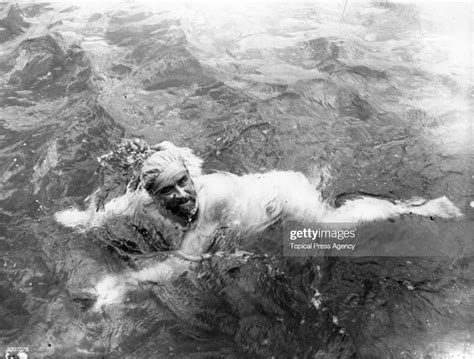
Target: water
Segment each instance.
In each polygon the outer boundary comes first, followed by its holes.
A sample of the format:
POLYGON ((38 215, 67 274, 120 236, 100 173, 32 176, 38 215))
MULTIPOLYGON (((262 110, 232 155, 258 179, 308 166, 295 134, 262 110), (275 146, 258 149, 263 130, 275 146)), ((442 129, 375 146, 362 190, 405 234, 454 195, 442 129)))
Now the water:
MULTIPOLYGON (((472 253, 436 258, 370 258, 288 259, 280 256, 278 234, 268 232, 261 241, 243 243, 243 249, 268 257, 216 257, 199 265, 192 274, 171 285, 145 284, 127 294, 125 301, 96 311, 86 290, 108 274, 144 267, 154 258, 127 263, 101 243, 102 232, 75 233, 56 224, 51 215, 69 206, 81 207, 99 183, 96 158, 110 150, 122 137, 140 137, 153 144, 166 139, 192 148, 205 159, 205 170, 227 170, 238 174, 275 169, 299 170, 320 186, 325 198, 332 202, 339 193, 360 191, 397 198, 448 196, 463 212, 468 223, 474 219, 472 181, 472 84, 470 27, 472 9, 469 3, 424 4, 360 3, 333 3, 306 2, 258 3, 152 4, 129 1, 122 4, 20 3, 21 14, 8 3, 0 3, 3 19, 11 11, 0 35, 1 127, 0 174, 0 335, 2 346, 28 345, 31 357, 97 357, 120 358, 165 357, 321 356, 466 358, 473 355, 473 281, 472 253)), ((374 228, 375 235, 387 242, 399 235, 406 222, 401 221, 396 235, 383 226, 374 228)))

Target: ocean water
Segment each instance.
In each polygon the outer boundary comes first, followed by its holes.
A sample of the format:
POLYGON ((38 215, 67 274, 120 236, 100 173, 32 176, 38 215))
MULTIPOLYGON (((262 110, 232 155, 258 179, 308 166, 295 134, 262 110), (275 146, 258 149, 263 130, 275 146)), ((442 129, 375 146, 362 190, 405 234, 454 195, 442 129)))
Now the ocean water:
MULTIPOLYGON (((301 171, 321 188, 324 198, 333 203, 341 193, 363 192, 398 199, 449 197, 465 214, 462 224, 432 246, 440 246, 456 239, 472 241, 465 229, 474 219, 472 115, 472 7, 470 3, 315 2, 198 2, 158 3, 134 1, 130 2, 0 2, 0 252, 0 349, 26 345, 32 358, 256 357, 467 358, 474 356, 473 321, 474 271, 471 250, 440 257, 289 258, 281 256, 278 233, 269 232, 243 246, 252 256, 223 255, 198 264, 194 272, 172 283, 142 283, 115 303, 98 309, 89 290, 99 282, 113 289, 121 284, 106 280, 107 276, 145 267, 157 258, 140 258, 131 264, 102 243, 103 231, 78 232, 63 227, 54 221, 54 212, 70 207, 83 208, 100 182, 97 157, 111 150, 123 138, 139 137, 152 144, 165 140, 194 149, 205 161, 206 171, 222 170, 240 174, 278 169, 301 171)), ((373 240, 387 242, 408 238, 427 223, 423 219, 409 218, 372 227, 373 240)), ((111 236, 129 235, 119 227, 111 236)))

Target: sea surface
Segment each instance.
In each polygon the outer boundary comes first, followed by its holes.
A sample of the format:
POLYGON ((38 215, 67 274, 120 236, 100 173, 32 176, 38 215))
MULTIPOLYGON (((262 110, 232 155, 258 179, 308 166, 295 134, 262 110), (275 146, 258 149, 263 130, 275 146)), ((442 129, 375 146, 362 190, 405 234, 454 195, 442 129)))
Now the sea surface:
MULTIPOLYGON (((474 218, 472 30, 473 5, 469 2, 346 2, 293 1, 153 2, 128 1, 0 2, 0 356, 10 346, 27 346, 30 358, 216 358, 223 357, 292 358, 474 358, 474 272, 472 226, 474 218), (104 275, 128 270, 131 266, 101 241, 102 231, 78 232, 63 227, 54 221, 54 212, 71 207, 83 208, 88 196, 100 186, 97 157, 111 150, 122 138, 138 137, 152 144, 166 140, 191 148, 205 160, 205 171, 228 171, 239 174, 276 169, 302 171, 332 204, 339 194, 362 192, 394 199, 449 197, 465 214, 461 224, 436 221, 437 229, 449 224, 451 230, 434 241, 433 247, 449 245, 450 241, 468 243, 455 254, 433 257, 291 258, 281 255, 279 233, 267 233, 245 247, 251 256, 225 256, 202 263, 196 272, 171 284, 147 283, 129 293, 125 301, 96 310, 85 289, 93 287, 104 275)), ((408 238, 431 219, 403 218, 391 224, 373 225, 373 242, 396 243, 397 238, 408 238)))

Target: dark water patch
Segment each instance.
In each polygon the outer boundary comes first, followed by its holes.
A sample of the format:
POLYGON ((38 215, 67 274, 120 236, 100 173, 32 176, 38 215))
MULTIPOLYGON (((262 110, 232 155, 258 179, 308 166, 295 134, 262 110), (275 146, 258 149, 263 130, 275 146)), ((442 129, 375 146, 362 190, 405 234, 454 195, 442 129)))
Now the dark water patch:
POLYGON ((340 58, 344 43, 340 39, 322 37, 306 41, 296 46, 291 46, 280 49, 274 49, 276 57, 289 64, 300 67, 304 69, 317 69, 326 72, 332 72, 342 67, 342 64, 340 58))
MULTIPOLYGON (((105 35, 105 39, 113 44, 123 47, 130 46, 138 51, 142 51, 142 56, 151 51, 138 45, 146 43, 150 45, 154 43, 156 48, 158 44, 166 44, 170 45, 182 43, 184 35, 181 31, 172 29, 180 24, 174 20, 163 20, 163 21, 153 25, 149 25, 122 27, 117 25, 108 29, 105 35)), ((145 56, 144 60, 148 60, 150 56, 145 56)), ((136 58, 139 59, 141 55, 137 54, 136 58)))
POLYGON ((169 84, 178 84, 186 86, 206 81, 208 78, 205 74, 199 62, 193 57, 189 51, 184 48, 177 47, 165 51, 158 57, 148 64, 132 72, 133 78, 142 83, 145 89, 152 91, 158 89, 166 88, 170 86, 169 84))
POLYGON ((3 74, 7 73, 13 69, 15 64, 15 59, 11 56, 5 56, 1 58, 0 59, 0 70, 3 74))
POLYGON ((131 336, 126 338, 120 346, 124 354, 130 352, 129 348, 133 348, 132 355, 136 357, 199 357, 226 358, 238 358, 242 356, 242 352, 238 355, 239 351, 237 346, 230 340, 215 332, 205 331, 193 328, 184 322, 180 323, 172 320, 157 322, 155 328, 150 328, 154 335, 146 334, 138 334, 141 340, 137 341, 131 336))
POLYGON ((124 76, 130 74, 132 70, 131 67, 124 64, 120 64, 113 64, 111 67, 111 72, 112 70, 115 74, 124 76))
POLYGON ((215 112, 207 113, 192 107, 190 111, 203 115, 205 132, 208 139, 206 146, 201 150, 206 161, 205 166, 216 170, 224 170, 224 162, 232 166, 231 171, 238 173, 245 173, 255 171, 261 171, 276 165, 281 155, 274 142, 277 131, 273 124, 273 119, 265 119, 261 116, 258 104, 239 91, 226 86, 211 85, 197 91, 205 91, 212 100, 220 104, 228 104, 224 107, 218 107, 215 112), (234 122, 229 119, 239 119, 234 122))
POLYGON ((291 118, 300 124, 306 123, 311 121, 316 122, 327 122, 323 119, 331 117, 331 113, 327 108, 326 104, 323 100, 310 96, 313 94, 302 91, 303 86, 296 86, 294 89, 292 88, 287 91, 285 91, 286 95, 275 97, 261 103, 262 113, 264 108, 267 116, 275 116, 280 125, 280 123, 284 126, 284 118, 291 118))
POLYGON ((53 8, 49 7, 51 3, 45 2, 43 3, 39 3, 30 5, 26 5, 22 7, 22 10, 27 17, 35 17, 46 12, 53 10, 53 8))
POLYGON ((52 29, 54 27, 58 27, 64 24, 64 22, 60 20, 56 22, 49 25, 48 26, 48 30, 52 29))
MULTIPOLYGON (((5 211, 10 212, 15 212, 19 215, 32 215, 36 214, 39 208, 39 204, 35 200, 31 198, 31 192, 27 189, 23 190, 16 190, 9 193, 9 198, 1 200, 0 204, 5 211)), ((10 189, 6 186, 5 186, 7 191, 10 189)), ((19 176, 14 177, 20 177, 20 179, 24 179, 19 176)))
MULTIPOLYGON (((213 137, 217 137, 214 144, 206 149, 207 155, 206 157, 210 164, 218 167, 214 169, 221 169, 224 163, 230 164, 232 172, 239 174, 264 171, 269 168, 273 168, 278 167, 278 162, 281 156, 281 151, 272 141, 275 137, 277 130, 270 123, 264 122, 258 122, 253 123, 252 122, 231 128, 222 127, 217 133, 210 134, 213 137), (246 154, 242 159, 238 154, 246 154)), ((250 121, 258 121, 257 117, 250 121)))
POLYGON ((120 27, 126 25, 131 25, 128 23, 138 22, 142 21, 154 15, 150 12, 141 12, 133 14, 130 15, 129 13, 125 12, 124 11, 123 16, 112 16, 110 20, 110 25, 120 27))
POLYGON ((352 93, 342 90, 341 90, 338 97, 339 109, 339 114, 343 116, 354 117, 364 121, 370 118, 375 111, 371 105, 367 101, 360 97, 360 95, 356 93, 352 93))
POLYGON ((186 86, 190 84, 188 81, 181 80, 177 79, 168 79, 161 82, 157 82, 152 85, 147 85, 144 89, 148 91, 153 91, 166 89, 175 87, 186 86))
MULTIPOLYGON (((134 258, 151 253, 166 252, 170 250, 177 250, 182 240, 182 228, 168 228, 162 223, 156 223, 149 213, 141 213, 141 218, 132 219, 129 223, 124 223, 119 220, 112 220, 110 224, 105 228, 97 231, 96 236, 98 242, 103 244, 109 249, 117 252, 120 257, 125 260, 130 261, 134 258), (171 238, 170 234, 174 235, 171 238)), ((111 191, 107 193, 111 198, 114 193, 111 191)))
MULTIPOLYGON (((0 292, 0 296, 7 296, 0 301, 4 307, 2 318, 3 329, 14 332, 17 340, 21 337, 26 328, 36 323, 35 319, 41 311, 45 302, 57 294, 56 288, 60 283, 52 270, 53 266, 47 259, 47 255, 41 248, 40 244, 30 230, 25 228, 25 222, 27 227, 31 226, 31 221, 24 221, 20 223, 12 221, 16 228, 10 227, 5 231, 5 235, 9 238, 7 247, 2 240, 2 249, 0 276, 0 286, 4 287, 0 292)), ((7 336, 0 330, 3 342, 12 342, 14 338, 7 336)))
MULTIPOLYGON (((68 196, 73 195, 87 196, 90 191, 95 179, 93 175, 98 166, 97 157, 101 154, 105 153, 110 147, 110 143, 122 136, 123 131, 105 111, 92 99, 88 101, 76 103, 73 111, 76 121, 70 122, 58 139, 58 152, 61 153, 61 166, 58 166, 56 175, 61 177, 60 181, 64 190, 68 196)), ((63 113, 60 113, 66 120, 70 114, 70 109, 65 108, 63 113)))
POLYGON ((329 73, 333 74, 332 73, 336 72, 341 69, 342 65, 338 62, 334 61, 326 61, 324 62, 323 62, 318 65, 318 69, 325 72, 329 73))
POLYGON ((3 163, 5 173, 2 188, 8 196, 2 199, 1 206, 7 211, 26 211, 32 216, 36 216, 44 211, 44 206, 50 206, 55 199, 62 198, 65 194, 69 196, 86 196, 93 190, 95 178, 94 173, 97 166, 97 156, 105 152, 110 144, 107 139, 112 140, 121 136, 122 131, 106 113, 92 100, 73 100, 50 114, 57 119, 57 124, 37 127, 32 130, 16 133, 16 138, 3 163), (107 137, 101 137, 107 132, 107 137))
POLYGON ((5 280, 0 274, 0 311, 2 314, 2 320, 0 323, 0 338, 3 343, 10 342, 18 337, 19 332, 25 327, 26 327, 31 315, 28 311, 22 304, 26 299, 26 294, 11 288, 10 282, 5 280))
POLYGON ((289 89, 289 86, 287 85, 275 83, 272 83, 268 84, 264 84, 269 87, 267 91, 272 92, 279 93, 283 93, 289 89))
POLYGON ((200 64, 189 52, 185 47, 186 41, 185 34, 174 20, 165 20, 155 25, 137 27, 123 28, 116 26, 109 29, 106 34, 106 39, 111 42, 130 49, 125 57, 127 61, 138 66, 129 74, 134 80, 141 83, 146 90, 152 91, 174 87, 181 87, 205 80, 200 64))
POLYGON ((193 96, 185 99, 180 107, 179 114, 180 118, 186 121, 193 121, 197 122, 200 121, 204 122, 207 118, 212 118, 218 113, 222 111, 224 107, 218 103, 207 98, 203 99, 203 98, 193 96))
POLYGON ((0 136, 0 144, 2 145, 2 149, 0 150, 1 158, 9 157, 16 154, 16 152, 19 148, 18 143, 24 136, 24 135, 14 130, 9 126, 10 124, 5 120, 0 120, 1 133, 0 136), (10 151, 14 151, 11 154, 10 151))
POLYGON ((198 88, 194 93, 193 95, 196 96, 200 96, 209 94, 212 91, 220 88, 225 85, 224 84, 223 82, 216 82, 209 85, 203 85, 198 88))
MULTIPOLYGON (((241 91, 232 88, 226 85, 222 82, 214 82, 210 84, 204 84, 199 86, 193 94, 193 96, 208 96, 214 101, 221 105, 226 105, 232 107, 240 104, 247 99, 247 96, 241 91)), ((233 111, 233 109, 230 110, 233 111)))
POLYGON ((121 29, 123 30, 107 31, 105 38, 113 44, 124 47, 136 44, 136 41, 141 38, 143 32, 135 29, 121 29))
POLYGON ((374 78, 378 80, 382 80, 387 78, 387 76, 385 72, 372 69, 366 66, 360 65, 356 66, 351 66, 347 67, 347 71, 363 76, 365 78, 374 78))
POLYGON ((79 7, 75 6, 70 6, 65 9, 60 11, 59 13, 70 13, 80 9, 79 7))
POLYGON ((93 22, 98 20, 102 18, 105 15, 98 13, 96 13, 92 15, 88 20, 88 22, 93 22))
POLYGON ((26 22, 23 17, 23 13, 18 6, 11 6, 6 18, 0 20, 0 44, 10 40, 23 34, 28 27, 30 27, 30 23, 26 22))
POLYGON ((347 201, 359 198, 366 197, 371 197, 385 199, 393 201, 397 200, 396 199, 396 197, 392 194, 389 193, 387 194, 367 193, 369 192, 357 191, 359 192, 349 193, 341 193, 337 195, 334 199, 330 201, 333 206, 337 208, 341 206, 347 201))
POLYGON ((191 278, 182 278, 172 286, 166 285, 161 292, 153 291, 158 298, 186 298, 184 304, 180 301, 174 303, 174 312, 180 317, 185 315, 188 323, 192 320, 193 326, 217 330, 213 337, 218 333, 234 340, 241 352, 251 355, 267 357, 274 355, 286 356, 331 353, 338 351, 347 355, 353 353, 350 337, 346 336, 328 313, 320 312, 310 303, 314 293, 311 289, 319 279, 314 270, 313 275, 289 278, 304 266, 306 275, 311 266, 309 262, 305 264, 291 263, 279 268, 276 262, 270 262, 260 257, 255 256, 247 259, 236 257, 228 257, 224 260, 215 257, 201 266, 198 276, 198 285, 191 278), (197 289, 200 294, 198 303, 191 299, 197 289), (287 274, 280 270, 284 267, 292 272, 287 274), (294 288, 302 288, 304 292, 295 291, 294 288))
MULTIPOLYGON (((360 356, 398 356, 397 346, 402 345, 403 349, 413 353, 419 350, 419 345, 430 341, 433 335, 453 325, 456 321, 456 315, 449 314, 448 309, 451 305, 450 297, 457 291, 453 285, 459 275, 452 268, 450 259, 380 258, 362 258, 355 261, 346 261, 338 258, 328 262, 325 279, 320 290, 328 300, 324 305, 329 305, 341 324, 355 340, 360 356), (397 333, 404 332, 412 333, 410 337, 405 338, 403 344, 397 341, 397 333), (406 275, 409 267, 411 275, 406 275)), ((460 311, 465 311, 471 305, 466 302, 460 311)))
POLYGON ((321 63, 330 60, 337 60, 339 53, 339 48, 336 43, 332 42, 325 38, 318 38, 309 41, 308 46, 313 52, 314 59, 317 63, 321 63))
POLYGON ((39 130, 35 130, 34 133, 16 133, 17 141, 12 145, 11 154, 7 155, 3 162, 3 166, 5 173, 2 183, 2 189, 10 195, 2 198, 1 204, 6 211, 19 211, 26 210, 33 214, 38 210, 38 204, 32 196, 33 188, 31 181, 31 176, 35 161, 37 158, 33 153, 44 144, 45 140, 51 136, 55 129, 53 126, 46 126, 39 130), (32 145, 24 145, 31 141, 32 145), (36 142, 36 145, 33 144, 36 140, 41 143, 36 142))
POLYGON ((35 54, 44 52, 49 53, 53 55, 60 56, 64 56, 63 50, 61 48, 58 44, 56 40, 50 35, 44 36, 26 40, 21 43, 20 49, 26 51, 31 54, 35 54))
POLYGON ((276 98, 277 100, 281 100, 286 99, 292 101, 290 100, 295 100, 299 99, 300 95, 294 92, 286 92, 279 94, 276 98))
MULTIPOLYGON (((167 29, 163 29, 162 33, 157 33, 152 36, 146 35, 139 38, 132 48, 133 50, 127 55, 126 59, 137 64, 144 65, 149 64, 168 55, 166 53, 186 52, 185 44, 187 42, 185 34, 179 27, 173 30, 167 29)), ((166 67, 170 66, 174 63, 170 62, 166 67)))
POLYGON ((291 87, 292 90, 297 92, 302 97, 316 102, 326 109, 324 110, 328 112, 334 111, 338 106, 337 100, 339 91, 339 86, 335 83, 326 79, 320 79, 314 79, 302 81, 302 80, 299 81, 291 87))
POLYGON ((73 46, 65 52, 63 51, 56 40, 50 34, 42 37, 27 40, 21 43, 20 47, 10 56, 14 61, 18 61, 21 55, 23 62, 26 55, 27 59, 26 65, 23 68, 12 73, 8 83, 16 89, 35 90, 38 97, 53 96, 55 97, 62 96, 87 89, 89 78, 91 74, 90 64, 84 52, 78 46, 73 46))
POLYGON ((31 101, 28 95, 22 94, 19 93, 10 89, 6 89, 5 91, 0 91, 0 107, 16 107, 16 106, 25 108, 30 107, 35 105, 35 103, 31 101))

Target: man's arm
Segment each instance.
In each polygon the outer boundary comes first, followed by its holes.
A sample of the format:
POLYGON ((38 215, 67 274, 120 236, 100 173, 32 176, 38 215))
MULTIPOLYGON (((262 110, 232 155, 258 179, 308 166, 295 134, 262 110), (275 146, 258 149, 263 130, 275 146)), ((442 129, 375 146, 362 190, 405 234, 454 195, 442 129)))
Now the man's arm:
POLYGON ((123 195, 115 198, 106 203, 102 209, 96 211, 94 200, 92 200, 89 206, 86 210, 82 211, 76 208, 72 208, 55 213, 55 217, 56 221, 67 227, 77 228, 83 230, 99 227, 103 226, 108 220, 121 216, 130 216, 134 214, 138 207, 150 200, 149 196, 143 191, 128 191, 123 195))

